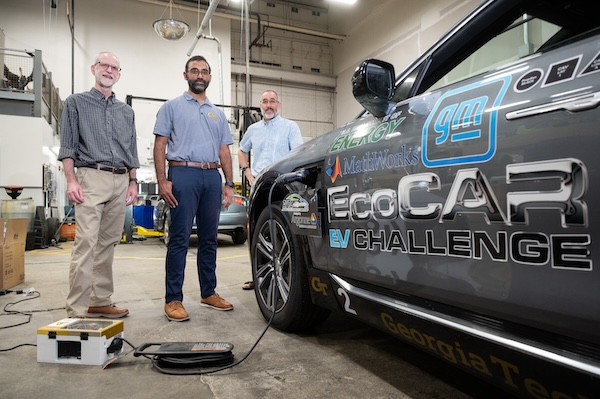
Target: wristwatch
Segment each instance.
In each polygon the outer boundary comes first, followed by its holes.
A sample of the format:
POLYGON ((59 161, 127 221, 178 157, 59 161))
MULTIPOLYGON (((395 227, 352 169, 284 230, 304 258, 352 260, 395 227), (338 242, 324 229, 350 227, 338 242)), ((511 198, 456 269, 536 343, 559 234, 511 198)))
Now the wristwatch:
POLYGON ((129 180, 130 184, 131 182, 135 182, 137 185, 138 181, 137 178, 130 178, 129 180))
POLYGON ((234 188, 234 183, 232 182, 227 182, 226 181, 225 186, 231 187, 229 188, 234 188))
POLYGON ((243 174, 245 171, 246 170, 250 167, 248 166, 243 167, 241 169, 241 173, 243 174))

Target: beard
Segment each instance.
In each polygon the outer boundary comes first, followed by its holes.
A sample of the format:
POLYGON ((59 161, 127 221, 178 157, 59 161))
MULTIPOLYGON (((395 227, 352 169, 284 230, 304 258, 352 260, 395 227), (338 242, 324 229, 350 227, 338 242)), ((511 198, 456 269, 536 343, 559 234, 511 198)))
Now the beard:
POLYGON ((112 88, 112 87, 116 82, 117 81, 113 78, 106 77, 102 75, 99 75, 96 80, 100 87, 105 88, 112 88))
POLYGON ((202 79, 188 79, 188 84, 191 91, 196 94, 201 94, 205 92, 209 85, 209 82, 202 79))
POLYGON ((264 117, 266 120, 270 120, 274 118, 278 115, 278 111, 276 108, 275 110, 268 108, 264 113, 264 117))

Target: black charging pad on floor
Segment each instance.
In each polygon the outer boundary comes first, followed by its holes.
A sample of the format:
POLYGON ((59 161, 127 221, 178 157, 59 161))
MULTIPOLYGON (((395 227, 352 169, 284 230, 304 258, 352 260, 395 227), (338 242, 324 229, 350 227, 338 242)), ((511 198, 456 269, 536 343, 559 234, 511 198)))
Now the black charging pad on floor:
POLYGON ((134 350, 134 356, 139 356, 152 357, 154 364, 160 368, 177 368, 222 367, 231 364, 234 360, 234 356, 232 352, 233 344, 225 342, 167 342, 165 343, 145 343, 134 350), (159 346, 159 349, 150 350, 148 348, 159 346))

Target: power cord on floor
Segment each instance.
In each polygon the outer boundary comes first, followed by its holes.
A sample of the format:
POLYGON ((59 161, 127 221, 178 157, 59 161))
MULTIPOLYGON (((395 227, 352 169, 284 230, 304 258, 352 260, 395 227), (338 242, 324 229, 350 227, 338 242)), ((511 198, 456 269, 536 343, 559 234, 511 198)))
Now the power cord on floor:
POLYGON ((25 294, 26 298, 21 299, 14 302, 10 302, 5 305, 3 309, 4 313, 0 314, 0 316, 8 316, 19 315, 26 316, 27 320, 23 322, 7 326, 1 326, 0 329, 10 328, 26 324, 30 322, 33 314, 33 312, 26 311, 10 310, 11 307, 22 302, 38 298, 42 295, 32 287, 26 290, 18 290, 14 291, 16 295, 25 294))
POLYGON ((153 367, 164 374, 175 375, 203 375, 210 374, 232 368, 240 364, 246 360, 253 351, 264 336, 272 323, 275 312, 273 312, 270 319, 262 332, 256 341, 247 353, 238 361, 233 364, 234 356, 230 353, 226 353, 221 356, 208 356, 204 355, 180 357, 172 356, 152 355, 152 353, 140 351, 145 345, 138 347, 122 337, 122 340, 135 350, 134 356, 142 356, 152 361, 153 367), (206 367, 209 365, 216 368, 209 370, 195 370, 183 371, 182 368, 193 368, 206 367))
MULTIPOLYGON (((152 361, 153 367, 164 374, 175 375, 203 375, 210 374, 229 369, 239 365, 247 359, 262 339, 272 324, 276 311, 276 303, 275 299, 277 291, 278 281, 276 274, 275 267, 273 267, 274 279, 275 286, 272 292, 272 300, 273 308, 269 321, 256 341, 247 353, 238 361, 233 364, 233 354, 229 353, 224 353, 220 355, 211 356, 201 355, 196 356, 192 355, 186 355, 181 357, 173 356, 164 356, 143 351, 149 344, 145 344, 139 347, 137 347, 122 337, 121 339, 134 349, 134 356, 142 356, 152 361), (197 368, 208 365, 218 368, 207 370, 182 371, 181 368, 197 368)), ((305 177, 307 172, 304 170, 291 174, 283 175, 271 186, 268 197, 268 205, 270 221, 269 226, 274 255, 277 253, 275 231, 272 210, 271 201, 273 190, 277 183, 297 180, 305 177)))
MULTIPOLYGON (((11 307, 15 305, 25 301, 34 299, 38 298, 42 295, 33 288, 30 288, 26 290, 17 290, 13 291, 7 290, 3 290, 4 293, 0 294, 1 295, 5 295, 13 292, 18 295, 26 294, 26 297, 17 301, 8 303, 4 306, 3 311, 4 313, 0 314, 0 316, 11 316, 18 315, 27 317, 27 320, 20 323, 15 324, 7 326, 0 326, 0 329, 5 329, 14 327, 26 324, 30 322, 32 317, 33 313, 28 311, 24 311, 10 310, 11 307)), ((23 346, 32 346, 36 347, 36 344, 20 344, 8 349, 0 349, 0 352, 5 352, 10 351, 23 346)))

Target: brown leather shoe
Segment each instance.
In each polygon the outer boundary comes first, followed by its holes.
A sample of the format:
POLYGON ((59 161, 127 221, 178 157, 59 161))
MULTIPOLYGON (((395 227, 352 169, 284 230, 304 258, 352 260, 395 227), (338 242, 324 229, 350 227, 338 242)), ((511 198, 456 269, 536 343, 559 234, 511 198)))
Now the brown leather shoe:
POLYGON ((127 316, 129 313, 128 309, 124 308, 120 308, 112 304, 111 305, 90 307, 88 309, 88 313, 85 317, 102 317, 114 319, 117 318, 121 318, 127 316))
POLYGON ((203 306, 210 307, 214 309, 224 311, 233 310, 233 305, 220 297, 218 293, 214 293, 214 294, 208 297, 201 299, 201 305, 203 306))
POLYGON ((189 320, 189 315, 185 309, 181 301, 172 301, 164 305, 164 312, 169 321, 184 321, 189 320))

